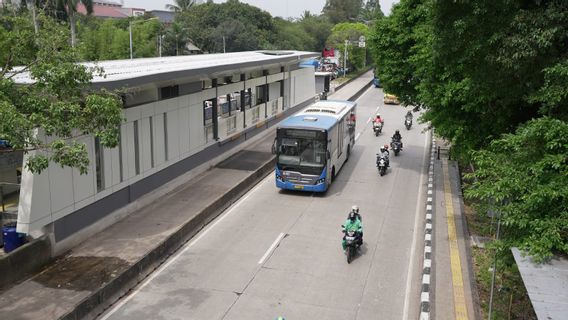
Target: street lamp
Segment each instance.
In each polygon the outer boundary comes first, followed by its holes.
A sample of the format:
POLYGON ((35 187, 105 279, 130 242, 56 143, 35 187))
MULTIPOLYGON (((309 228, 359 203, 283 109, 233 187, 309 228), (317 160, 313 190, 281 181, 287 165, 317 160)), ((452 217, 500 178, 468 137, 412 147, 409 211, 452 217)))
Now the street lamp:
POLYGON ((143 20, 129 21, 129 31, 130 49, 130 59, 133 59, 133 47, 132 30, 132 24, 142 22, 146 22, 152 20, 157 20, 158 18, 159 17, 156 17, 145 20, 143 20))

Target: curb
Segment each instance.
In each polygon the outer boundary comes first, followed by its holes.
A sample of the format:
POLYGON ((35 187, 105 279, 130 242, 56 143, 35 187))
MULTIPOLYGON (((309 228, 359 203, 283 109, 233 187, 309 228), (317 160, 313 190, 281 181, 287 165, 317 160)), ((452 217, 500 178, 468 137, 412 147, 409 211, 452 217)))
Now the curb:
POLYGON ((432 129, 431 142, 431 150, 428 173, 428 182, 426 207, 425 228, 424 247, 423 264, 421 288, 420 307, 420 320, 429 320, 430 318, 431 301, 430 297, 430 293, 432 269, 432 247, 433 225, 432 221, 433 217, 433 204, 434 182, 434 164, 436 145, 436 140, 434 137, 434 129, 432 129))
MULTIPOLYGON (((114 279, 85 298, 69 312, 60 318, 65 320, 94 319, 147 277, 194 236, 225 210, 255 186, 260 181, 274 170, 275 156, 269 160, 226 193, 220 196, 194 217, 186 222, 176 231, 114 279)), ((365 92, 372 83, 371 81, 349 98, 350 102, 355 100, 365 92)))

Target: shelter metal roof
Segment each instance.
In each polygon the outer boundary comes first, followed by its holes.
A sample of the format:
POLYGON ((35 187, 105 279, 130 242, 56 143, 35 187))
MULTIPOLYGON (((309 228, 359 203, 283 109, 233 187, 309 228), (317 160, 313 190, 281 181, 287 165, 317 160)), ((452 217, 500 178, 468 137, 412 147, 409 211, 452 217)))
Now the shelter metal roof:
MULTIPOLYGON (((275 64, 287 64, 320 55, 320 53, 299 51, 248 51, 244 52, 208 54, 153 58, 145 58, 89 62, 81 63, 88 67, 102 67, 104 71, 104 76, 95 75, 92 81, 94 86, 101 87, 114 88, 131 85, 138 85, 154 81, 164 81, 186 77, 195 77, 208 78, 213 74, 227 72, 237 72, 244 69, 256 69, 275 64)), ((25 72, 14 77, 15 82, 21 84, 29 84, 34 82, 29 73, 25 72)))
POLYGON ((527 256, 523 257, 520 251, 516 248, 511 249, 538 319, 555 320, 568 319, 568 259, 556 257, 548 263, 542 264, 536 264, 527 256))

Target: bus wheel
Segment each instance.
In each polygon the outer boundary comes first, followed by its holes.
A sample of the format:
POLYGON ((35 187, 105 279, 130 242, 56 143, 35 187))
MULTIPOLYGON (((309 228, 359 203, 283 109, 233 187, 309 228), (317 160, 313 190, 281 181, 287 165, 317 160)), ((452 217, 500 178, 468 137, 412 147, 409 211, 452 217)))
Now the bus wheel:
POLYGON ((335 167, 332 168, 331 177, 331 181, 335 181, 336 176, 335 175, 335 167))

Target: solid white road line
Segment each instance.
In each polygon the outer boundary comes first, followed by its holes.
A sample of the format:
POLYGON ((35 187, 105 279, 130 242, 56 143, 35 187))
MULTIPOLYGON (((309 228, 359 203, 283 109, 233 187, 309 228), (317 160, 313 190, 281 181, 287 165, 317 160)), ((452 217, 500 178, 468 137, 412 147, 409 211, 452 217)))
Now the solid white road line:
POLYGON ((265 261, 273 251, 283 238, 285 235, 284 233, 280 233, 278 237, 276 239, 268 249, 259 261, 258 264, 263 264, 265 261))
POLYGON ((357 134, 355 138, 355 140, 356 142, 359 138, 361 134, 361 132, 357 133, 357 134))
POLYGON ((219 217, 218 217, 214 223, 206 227, 206 229, 201 232, 197 238, 193 239, 181 250, 177 252, 174 256, 170 258, 155 271, 150 274, 146 279, 127 296, 122 299, 107 313, 99 320, 106 320, 127 303, 139 292, 144 288, 155 278, 160 274, 179 258, 183 254, 193 246, 211 230, 228 216, 254 193, 267 181, 273 177, 273 175, 269 175, 265 178, 245 195, 236 202, 219 217))
MULTIPOLYGON (((423 230, 419 226, 421 219, 420 213, 421 207, 425 204, 420 201, 423 194, 424 180, 425 176, 425 172, 421 172, 421 175, 419 185, 418 196, 415 213, 415 217, 414 230, 410 254, 409 264, 406 282, 405 296, 404 303, 403 314, 402 319, 407 320, 409 311, 410 303, 410 296, 411 290, 412 276, 414 272, 414 267, 415 265, 414 260, 416 253, 417 235, 419 230, 423 230)), ((427 144, 431 133, 426 135, 424 142, 424 152, 422 161, 422 165, 426 164, 427 148, 427 144)))

